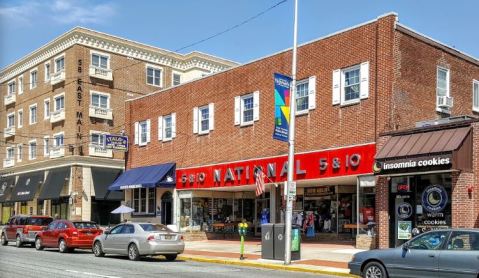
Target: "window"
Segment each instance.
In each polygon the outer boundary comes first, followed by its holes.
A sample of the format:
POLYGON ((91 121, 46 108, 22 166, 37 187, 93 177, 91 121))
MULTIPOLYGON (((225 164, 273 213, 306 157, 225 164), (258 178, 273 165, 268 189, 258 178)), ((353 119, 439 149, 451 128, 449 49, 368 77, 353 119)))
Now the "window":
POLYGON ((121 225, 115 226, 115 227, 111 229, 110 234, 120 234, 124 226, 123 224, 119 224, 121 225))
POLYGON ((157 67, 151 66, 147 66, 147 84, 161 87, 162 85, 162 69, 157 67))
POLYGON ((37 87, 37 72, 38 74, 37 70, 34 70, 30 72, 30 89, 34 89, 33 88, 37 87))
POLYGON ((310 111, 309 110, 309 80, 298 81, 296 88, 296 113, 299 114, 310 111))
POLYGON ((22 94, 23 93, 24 81, 23 76, 24 75, 18 77, 18 94, 22 94))
POLYGON ((54 142, 53 142, 55 147, 60 147, 64 145, 64 134, 62 133, 58 133, 60 134, 56 134, 53 136, 54 142))
POLYGON ((63 109, 64 109, 64 95, 61 95, 54 98, 55 103, 54 106, 54 109, 55 107, 54 111, 59 111, 63 109))
POLYGON ((10 113, 9 115, 8 113, 7 120, 7 128, 15 127, 15 113, 10 113))
POLYGON ((133 189, 133 199, 132 201, 133 205, 133 209, 135 209, 134 215, 135 214, 155 214, 155 209, 156 205, 155 202, 156 196, 156 192, 155 188, 136 188, 138 189, 133 189))
POLYGON ((172 119, 171 115, 169 116, 167 116, 163 117, 163 128, 164 126, 163 133, 163 139, 165 140, 172 139, 172 119))
MULTIPOLYGON (((347 105, 359 103, 363 99, 367 99, 369 96, 369 62, 363 62, 363 63, 347 68, 334 70, 332 78, 333 82, 333 87, 332 104, 335 105, 339 104, 342 105, 347 105)), ((316 106, 310 102, 312 102, 315 98, 309 98, 310 106, 316 106)))
POLYGON ((30 106, 30 122, 29 120, 30 125, 33 124, 35 124, 37 121, 37 107, 35 103, 34 105, 30 106))
POLYGON ((477 112, 479 112, 479 81, 475 80, 473 82, 473 110, 477 112))
POLYGON ((47 157, 49 156, 50 150, 50 138, 47 136, 45 136, 44 139, 43 144, 44 142, 44 156, 47 157))
POLYGON ((176 85, 180 85, 181 83, 181 74, 177 73, 173 73, 173 82, 172 82, 174 86, 176 85))
POLYGON ((240 96, 236 96, 234 100, 234 124, 243 126, 248 125, 252 125, 254 121, 259 121, 259 91, 256 91, 251 94, 240 96))
POLYGON ((440 231, 436 232, 432 232, 421 235, 414 239, 409 242, 409 244, 408 248, 412 249, 429 250, 439 250, 444 243, 447 238, 448 233, 443 231, 440 231))
POLYGON ((479 232, 465 231, 455 231, 457 232, 452 232, 448 242, 447 247, 448 250, 471 251, 479 251, 479 232))
POLYGON ((148 141, 148 128, 147 121, 144 121, 139 123, 140 141, 140 145, 146 145, 148 141))
POLYGON ((60 57, 55 59, 55 73, 59 72, 64 70, 65 65, 64 62, 64 56, 62 56, 60 57))
POLYGON ((16 87, 16 82, 14 81, 12 81, 8 83, 8 90, 7 94, 10 95, 16 94, 15 93, 16 87))
POLYGON ((450 96, 449 87, 449 70, 444 68, 438 67, 437 70, 437 86, 436 93, 437 91, 437 96, 450 96))
POLYGON ((37 147, 36 140, 34 140, 29 142, 29 159, 32 160, 36 159, 37 151, 37 147))
POLYGON ((210 131, 214 129, 214 103, 211 103, 206 106, 200 107, 194 107, 193 112, 194 117, 193 120, 193 133, 203 134, 207 134, 210 131))
POLYGON ((51 76, 50 74, 51 72, 50 66, 50 62, 48 62, 44 64, 44 68, 45 74, 44 76, 45 82, 49 81, 51 76))
POLYGON ((21 108, 18 112, 18 128, 21 128, 23 125, 23 111, 21 108))
POLYGON ((49 119, 50 117, 50 99, 46 99, 45 101, 44 99, 44 119, 49 119))
POLYGON ((23 148, 22 144, 18 144, 17 147, 17 161, 22 161, 23 155, 23 148))
POLYGON ((344 88, 343 93, 343 98, 345 103, 352 102, 359 100, 360 96, 360 69, 359 67, 355 67, 344 71, 343 72, 344 83, 343 88, 344 88))
POLYGON ((14 160, 14 147, 9 147, 5 150, 7 151, 6 155, 6 159, 9 160, 14 160))
POLYGON ((97 53, 92 53, 92 65, 95 67, 106 69, 110 68, 109 67, 108 61, 109 59, 108 55, 104 55, 97 53))
POLYGON ((172 113, 164 116, 160 116, 158 119, 158 140, 169 141, 176 137, 176 113, 172 113))
POLYGON ((107 95, 95 93, 92 93, 91 98, 91 105, 95 107, 104 108, 106 109, 109 108, 109 96, 107 95))
POLYGON ((100 133, 92 133, 91 136, 91 144, 94 145, 103 147, 105 144, 105 135, 100 133))
POLYGON ((253 95, 249 95, 241 97, 241 123, 244 124, 248 123, 253 122, 253 106, 254 104, 253 95))
POLYGON ((203 107, 199 108, 200 128, 200 133, 204 133, 209 131, 209 107, 207 106, 205 107, 203 107))

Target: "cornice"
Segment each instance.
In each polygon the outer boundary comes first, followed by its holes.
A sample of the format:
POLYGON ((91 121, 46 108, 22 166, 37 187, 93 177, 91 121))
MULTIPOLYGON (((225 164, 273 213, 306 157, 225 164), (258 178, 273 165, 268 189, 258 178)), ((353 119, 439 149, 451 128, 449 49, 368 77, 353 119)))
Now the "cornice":
POLYGON ((0 83, 4 83, 29 69, 63 52, 74 45, 80 45, 99 50, 129 57, 139 60, 164 66, 170 67, 177 71, 184 72, 194 69, 201 69, 213 73, 223 70, 238 64, 233 62, 206 54, 198 52, 193 52, 185 55, 173 52, 120 38, 110 35, 82 28, 75 28, 21 59, 13 64, 8 66, 0 72, 0 83))

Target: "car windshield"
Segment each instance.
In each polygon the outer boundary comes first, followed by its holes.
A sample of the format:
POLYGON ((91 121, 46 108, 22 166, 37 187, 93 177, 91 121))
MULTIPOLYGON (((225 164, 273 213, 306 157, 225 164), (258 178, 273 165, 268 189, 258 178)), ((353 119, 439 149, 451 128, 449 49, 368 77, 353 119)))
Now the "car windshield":
POLYGON ((98 225, 94 222, 73 222, 73 225, 78 229, 98 229, 98 225))
POLYGON ((52 218, 28 218, 27 221, 26 225, 30 225, 45 226, 49 225, 53 220, 52 218))
POLYGON ((165 225, 157 224, 139 224, 142 229, 147 232, 157 232, 162 231, 167 232, 171 232, 165 225))

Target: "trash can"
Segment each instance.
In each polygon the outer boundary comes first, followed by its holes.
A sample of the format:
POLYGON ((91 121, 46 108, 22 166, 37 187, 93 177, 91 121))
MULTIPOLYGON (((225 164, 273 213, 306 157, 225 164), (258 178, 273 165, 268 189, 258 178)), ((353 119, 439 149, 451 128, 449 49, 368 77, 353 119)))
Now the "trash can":
MULTIPOLYGON (((285 252, 285 224, 274 224, 274 260, 284 260, 285 252)), ((291 260, 300 260, 301 256, 301 237, 300 228, 297 226, 292 226, 291 235, 291 260)))
POLYGON ((261 227, 261 249, 262 259, 270 259, 270 260, 274 259, 274 234, 273 227, 274 229, 274 224, 262 224, 261 227))

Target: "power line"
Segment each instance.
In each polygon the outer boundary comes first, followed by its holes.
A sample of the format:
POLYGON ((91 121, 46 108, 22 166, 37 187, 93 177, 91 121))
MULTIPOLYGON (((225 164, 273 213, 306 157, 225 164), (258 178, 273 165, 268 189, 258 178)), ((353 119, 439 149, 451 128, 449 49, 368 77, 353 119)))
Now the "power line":
POLYGON ((223 34, 233 30, 241 26, 246 24, 255 19, 261 16, 269 11, 286 2, 288 1, 286 0, 282 0, 274 5, 249 18, 243 21, 242 22, 228 28, 223 31, 217 33, 206 38, 190 44, 175 50, 175 52, 178 52, 185 49, 199 44, 219 36, 223 34))

